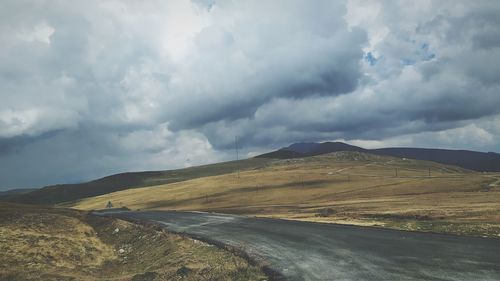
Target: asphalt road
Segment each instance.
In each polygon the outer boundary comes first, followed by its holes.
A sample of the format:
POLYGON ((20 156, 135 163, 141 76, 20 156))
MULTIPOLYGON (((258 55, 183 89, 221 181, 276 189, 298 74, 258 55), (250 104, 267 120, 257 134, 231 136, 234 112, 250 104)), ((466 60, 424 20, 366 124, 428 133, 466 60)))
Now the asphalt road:
POLYGON ((500 239, 473 238, 438 234, 407 232, 383 229, 351 226, 244 217, 231 215, 191 212, 147 211, 149 212, 127 212, 107 213, 112 216, 157 222, 172 231, 183 232, 242 248, 252 257, 267 262, 271 267, 285 276, 289 280, 472 280, 500 280, 500 239))

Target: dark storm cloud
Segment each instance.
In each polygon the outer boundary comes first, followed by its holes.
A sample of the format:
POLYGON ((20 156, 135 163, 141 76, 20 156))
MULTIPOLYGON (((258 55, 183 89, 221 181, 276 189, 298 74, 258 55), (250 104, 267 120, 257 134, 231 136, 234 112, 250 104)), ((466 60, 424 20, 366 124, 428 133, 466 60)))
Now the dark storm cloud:
POLYGON ((396 2, 355 0, 343 1, 237 1, 172 1, 107 1, 64 2, 58 1, 2 1, 0 10, 0 188, 31 186, 88 179, 120 171, 174 168, 231 158, 236 135, 244 153, 261 152, 294 142, 342 139, 363 145, 418 145, 500 150, 500 80, 497 63, 500 59, 500 5, 494 1, 432 1, 428 2, 402 1, 396 2))
MULTIPOLYGON (((247 19, 229 31, 222 27, 205 29, 198 35, 197 46, 203 55, 196 58, 187 60, 187 83, 180 88, 173 87, 171 91, 184 94, 173 97, 172 103, 177 104, 167 114, 172 130, 178 130, 196 128, 215 121, 224 120, 235 120, 252 116, 259 107, 276 98, 303 99, 313 96, 333 96, 351 92, 356 88, 361 77, 360 59, 363 55, 362 48, 366 41, 366 33, 360 29, 347 30, 345 23, 340 23, 336 26, 311 26, 311 21, 316 22, 319 18, 295 18, 285 14, 283 23, 273 30, 273 22, 255 23, 253 18, 247 19), (297 20, 305 25, 299 25, 294 29, 297 20), (254 45, 248 46, 248 41, 255 41, 254 45), (262 37, 274 39, 262 41, 262 37), (232 40, 224 40, 228 35, 232 40), (184 114, 187 108, 190 114, 184 114)), ((332 8, 332 13, 337 13, 339 18, 343 13, 332 8)), ((326 21, 335 14, 327 15, 326 21)))

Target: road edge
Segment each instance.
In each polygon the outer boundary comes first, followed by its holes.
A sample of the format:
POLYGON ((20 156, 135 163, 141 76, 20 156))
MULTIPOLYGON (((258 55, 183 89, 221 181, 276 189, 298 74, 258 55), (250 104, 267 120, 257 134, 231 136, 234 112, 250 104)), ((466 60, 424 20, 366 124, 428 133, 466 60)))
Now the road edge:
MULTIPOLYGON (((204 237, 198 235, 190 234, 183 232, 179 232, 168 229, 164 226, 158 222, 150 221, 145 221, 133 218, 126 218, 119 216, 114 216, 109 214, 104 216, 109 216, 142 226, 155 228, 156 230, 163 231, 169 233, 175 234, 209 244, 214 246, 218 248, 229 252, 247 261, 251 265, 259 267, 268 278, 268 281, 285 281, 287 280, 284 275, 272 268, 268 265, 252 257, 246 252, 243 249, 232 246, 216 240, 204 237)), ((93 215, 99 216, 100 215, 93 212, 92 211, 93 215)))

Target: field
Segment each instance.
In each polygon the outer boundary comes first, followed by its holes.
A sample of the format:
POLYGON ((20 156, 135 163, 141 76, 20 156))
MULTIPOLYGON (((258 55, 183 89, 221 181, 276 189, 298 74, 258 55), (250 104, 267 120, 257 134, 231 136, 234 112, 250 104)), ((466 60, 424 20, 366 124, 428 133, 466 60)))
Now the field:
POLYGON ((500 173, 480 173, 432 162, 373 155, 359 152, 336 152, 318 156, 285 160, 276 160, 261 167, 234 173, 205 177, 174 183, 127 190, 71 202, 63 205, 83 210, 102 209, 109 200, 116 206, 125 206, 132 209, 165 210, 194 210, 302 220, 376 226, 408 230, 430 231, 481 236, 498 237, 500 233, 500 173))
POLYGON ((143 280, 155 281, 164 280, 264 280, 268 279, 258 267, 251 265, 244 259, 224 250, 180 235, 165 232, 152 226, 141 226, 116 219, 97 217, 84 212, 73 210, 1 203, 0 209, 0 280, 14 281, 19 280, 128 280, 138 281, 143 280))
POLYGON ((197 178, 209 176, 225 174, 235 172, 240 169, 252 169, 264 166, 272 160, 263 158, 252 158, 239 161, 233 161, 204 165, 174 170, 160 171, 132 172, 116 174, 88 182, 73 184, 65 184, 49 186, 26 193, 10 194, 2 197, 0 193, 0 200, 24 204, 29 204, 50 205, 119 191, 134 188, 164 184, 168 184, 197 178))

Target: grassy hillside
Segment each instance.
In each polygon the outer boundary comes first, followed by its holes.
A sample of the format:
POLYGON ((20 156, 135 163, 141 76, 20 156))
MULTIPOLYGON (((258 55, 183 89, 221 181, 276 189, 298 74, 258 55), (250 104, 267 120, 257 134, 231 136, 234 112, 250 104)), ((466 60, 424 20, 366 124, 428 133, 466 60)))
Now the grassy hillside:
POLYGON ((282 149, 257 156, 259 158, 287 159, 312 156, 341 151, 352 151, 404 158, 409 158, 419 160, 431 161, 443 164, 459 166, 463 168, 483 172, 500 172, 500 154, 491 152, 486 153, 482 152, 462 150, 433 149, 421 148, 409 148, 405 147, 395 148, 366 149, 340 142, 326 142, 322 143, 296 143, 282 149))
POLYGON ((13 189, 5 191, 0 191, 0 198, 6 198, 18 195, 25 194, 36 190, 38 189, 32 188, 22 188, 20 189, 13 189))
POLYGON ((435 162, 459 166, 464 168, 482 172, 482 171, 491 172, 500 172, 500 154, 492 152, 485 153, 481 152, 462 150, 431 149, 419 148, 383 148, 381 149, 376 149, 369 151, 372 153, 387 155, 398 157, 403 157, 421 160, 433 161, 435 162))
POLYGON ((8 201, 19 203, 34 204, 53 204, 85 198, 133 188, 178 182, 201 177, 231 173, 240 170, 247 170, 265 166, 268 163, 273 161, 270 159, 246 159, 246 160, 226 162, 214 164, 193 167, 182 169, 165 171, 135 172, 125 173, 113 175, 89 182, 78 184, 66 184, 49 186, 24 194, 9 197, 8 201))
POLYGON ((73 210, 1 203, 0 208, 0 280, 59 280, 131 280, 135 281, 144 280, 262 280, 267 279, 260 269, 247 263, 244 259, 209 245, 181 236, 161 231, 152 227, 140 226, 116 219, 98 217, 73 210))
POLYGON ((314 221, 376 225, 401 229, 422 230, 493 236, 500 234, 500 189, 497 185, 500 174, 483 174, 456 167, 429 162, 374 155, 357 152, 338 152, 319 156, 275 161, 262 168, 241 172, 239 178, 236 173, 201 178, 175 183, 128 190, 85 199, 66 205, 81 209, 102 209, 109 199, 116 206, 126 206, 133 209, 187 210, 210 211, 285 218, 314 221))

